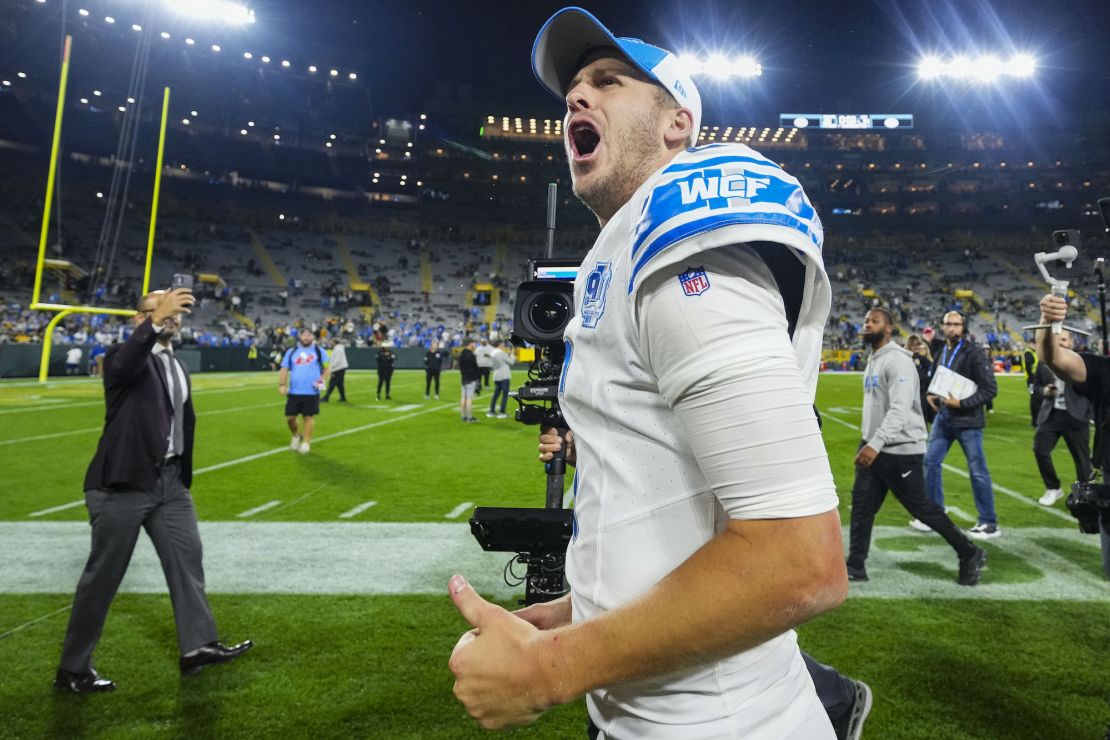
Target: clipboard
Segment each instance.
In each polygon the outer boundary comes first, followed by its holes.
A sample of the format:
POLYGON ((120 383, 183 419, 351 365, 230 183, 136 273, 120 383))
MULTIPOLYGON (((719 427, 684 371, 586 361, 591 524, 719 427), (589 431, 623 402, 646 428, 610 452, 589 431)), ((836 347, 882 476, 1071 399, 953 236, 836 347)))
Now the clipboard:
POLYGON ((977 384, 968 378, 938 363, 932 379, 927 390, 929 394, 936 395, 942 398, 946 398, 951 394, 961 401, 977 392, 978 388, 977 384))

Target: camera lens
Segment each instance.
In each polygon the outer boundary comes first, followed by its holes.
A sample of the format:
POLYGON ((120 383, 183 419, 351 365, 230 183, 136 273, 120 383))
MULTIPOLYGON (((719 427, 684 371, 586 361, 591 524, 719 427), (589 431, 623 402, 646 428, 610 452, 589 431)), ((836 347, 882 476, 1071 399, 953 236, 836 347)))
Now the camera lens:
POLYGON ((570 315, 570 307, 563 295, 552 293, 538 294, 529 307, 528 317, 534 328, 540 333, 560 335, 565 327, 570 315))

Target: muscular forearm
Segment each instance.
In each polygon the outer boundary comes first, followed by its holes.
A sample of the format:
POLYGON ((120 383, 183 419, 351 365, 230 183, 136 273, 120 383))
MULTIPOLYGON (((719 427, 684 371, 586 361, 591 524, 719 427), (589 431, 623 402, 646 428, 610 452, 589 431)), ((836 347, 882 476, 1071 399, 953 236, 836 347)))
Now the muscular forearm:
POLYGON ((708 542, 643 597, 592 619, 542 634, 541 665, 548 671, 553 703, 563 703, 587 691, 621 681, 659 675, 743 652, 840 604, 846 594, 847 582, 843 562, 839 517, 835 511, 816 516, 790 520, 731 521, 727 529, 708 542))
POLYGON ((1047 329, 1037 329, 1036 334, 1036 347, 1041 361, 1046 365, 1059 377, 1069 382, 1076 383, 1083 383, 1086 379, 1086 367, 1081 357, 1073 351, 1058 345, 1059 335, 1054 335, 1047 329))

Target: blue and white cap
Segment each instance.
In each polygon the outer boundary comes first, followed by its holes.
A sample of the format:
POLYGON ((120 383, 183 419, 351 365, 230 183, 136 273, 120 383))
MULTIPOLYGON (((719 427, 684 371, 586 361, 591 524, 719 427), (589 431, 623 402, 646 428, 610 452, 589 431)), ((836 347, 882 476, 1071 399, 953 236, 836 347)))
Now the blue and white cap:
POLYGON ((691 77, 683 68, 675 54, 635 38, 616 37, 592 14, 580 7, 567 7, 556 12, 541 28, 534 43, 532 54, 533 71, 542 85, 560 99, 564 100, 570 82, 578 72, 583 54, 597 47, 612 47, 618 50, 628 62, 665 88, 679 104, 691 112, 693 120, 693 137, 700 130, 702 110, 700 95, 691 77))

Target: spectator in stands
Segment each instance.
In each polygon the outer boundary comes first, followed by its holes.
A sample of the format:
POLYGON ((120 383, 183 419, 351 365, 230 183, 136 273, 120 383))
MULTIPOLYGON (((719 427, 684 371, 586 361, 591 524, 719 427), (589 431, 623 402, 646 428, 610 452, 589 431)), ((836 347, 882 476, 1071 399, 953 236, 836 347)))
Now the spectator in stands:
POLYGON ((472 412, 473 402, 480 380, 480 374, 475 353, 476 343, 474 339, 468 337, 463 340, 463 348, 458 357, 458 364, 461 382, 460 413, 462 422, 478 422, 472 412))
POLYGON ((478 346, 475 350, 475 354, 478 366, 481 381, 477 390, 476 395, 480 395, 482 386, 489 388, 492 368, 491 354, 493 350, 486 338, 482 338, 478 346))
POLYGON ((914 334, 908 337, 906 343, 906 349, 912 353, 911 357, 918 375, 922 410, 924 418, 927 424, 931 424, 937 414, 927 402, 926 398, 933 359, 928 345, 921 336, 914 334))
POLYGON ((319 412, 320 393, 328 377, 328 354, 316 345, 313 333, 308 328, 302 328, 298 333, 298 344, 286 351, 280 366, 279 390, 286 398, 285 413, 288 426, 292 434, 290 448, 301 454, 308 454, 314 433, 315 417, 319 412), (299 430, 297 416, 302 416, 303 424, 299 430))
POLYGON ((439 341, 433 340, 424 358, 424 365, 426 373, 426 385, 424 398, 428 400, 434 380, 434 397, 438 401, 440 390, 440 374, 444 364, 447 359, 447 352, 440 349, 439 341))
POLYGON ((378 379, 377 390, 377 400, 381 400, 382 389, 384 384, 387 400, 391 400, 391 380, 394 370, 395 361, 396 359, 391 347, 387 345, 382 345, 376 355, 376 366, 378 379))
POLYGON ((494 339, 491 343, 491 360, 494 391, 487 417, 506 418, 506 407, 509 394, 509 389, 511 377, 511 358, 502 348, 502 343, 500 339, 494 339), (499 411, 495 411, 499 397, 501 402, 499 411))
MULTIPOLYGON (((925 460, 926 487, 930 497, 939 507, 945 507, 941 466, 953 442, 958 441, 967 459, 973 495, 978 513, 978 523, 968 531, 972 537, 983 539, 998 537, 1002 534, 997 522, 991 477, 986 462, 982 439, 985 422, 984 405, 997 394, 997 384, 989 360, 966 333, 966 317, 959 312, 951 311, 944 315, 942 325, 946 340, 941 352, 936 354, 932 372, 933 377, 942 367, 975 383, 977 388, 973 394, 961 400, 950 393, 945 399, 931 393, 927 397, 927 403, 938 412, 930 433, 925 460)), ((920 531, 930 531, 929 526, 914 518, 909 525, 920 531)))
MULTIPOLYGON (((1062 435, 1076 468, 1076 479, 1080 481, 1090 481, 1092 469, 1090 447, 1090 423, 1093 413, 1090 401, 1077 393, 1073 386, 1054 374, 1048 366, 1042 364, 1036 369, 1034 395, 1042 399, 1037 419, 1037 426, 1033 444, 1033 449, 1038 468, 1046 489, 1039 501, 1043 506, 1053 506, 1064 494, 1052 460, 1052 452, 1062 435)), ((1064 331, 1059 338, 1058 347, 1069 350, 1073 349, 1073 338, 1070 332, 1064 331)))
POLYGON ((66 360, 65 362, 67 375, 77 375, 80 371, 80 365, 83 354, 83 350, 79 347, 74 346, 66 351, 66 360))
POLYGON ((847 561, 848 578, 854 581, 869 581, 865 565, 870 546, 874 520, 889 490, 916 519, 940 534, 959 556, 959 585, 974 586, 979 582, 981 571, 986 562, 986 553, 963 535, 943 510, 926 495, 922 463, 928 434, 922 412, 919 377, 910 352, 897 346, 891 339, 894 323, 891 314, 883 307, 869 311, 864 322, 863 340, 873 348, 864 373, 864 389, 862 438, 855 460, 855 481, 853 487, 849 555, 847 561))
POLYGON ((338 390, 340 402, 346 402, 345 385, 345 373, 349 366, 345 351, 345 342, 341 339, 335 339, 331 345, 331 356, 329 364, 330 376, 326 392, 322 400, 329 403, 332 390, 338 390))

